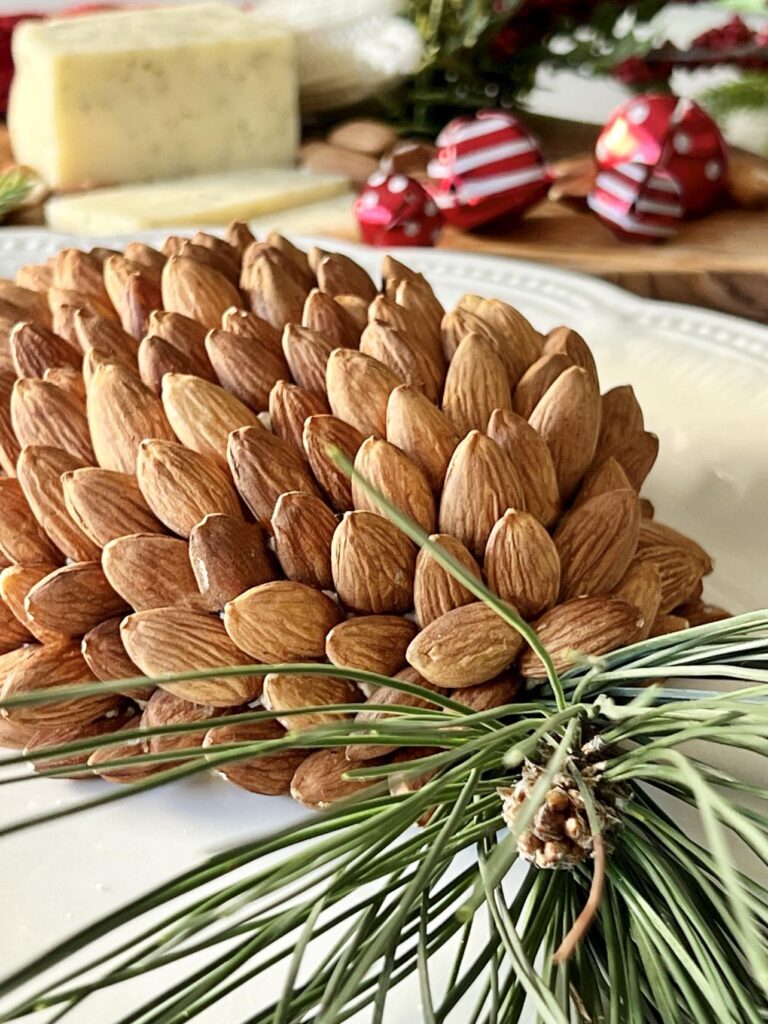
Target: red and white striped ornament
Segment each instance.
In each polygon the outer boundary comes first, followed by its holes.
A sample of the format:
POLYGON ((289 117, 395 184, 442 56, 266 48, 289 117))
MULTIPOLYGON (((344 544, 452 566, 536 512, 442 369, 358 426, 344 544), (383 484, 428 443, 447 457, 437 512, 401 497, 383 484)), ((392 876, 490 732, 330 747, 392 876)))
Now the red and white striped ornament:
POLYGON ((536 140, 513 115, 501 110, 481 110, 473 117, 460 117, 449 122, 436 138, 437 152, 427 169, 430 193, 448 222, 461 228, 470 229, 501 217, 521 214, 545 195, 550 183, 550 176, 536 140))
POLYGON ((682 187, 669 172, 637 163, 624 163, 598 172, 595 185, 587 198, 588 205, 596 215, 621 237, 645 241, 663 240, 674 236, 685 213, 682 187))
POLYGON ((609 170, 628 165, 642 165, 669 174, 681 188, 685 214, 699 214, 711 209, 721 197, 725 188, 728 155, 726 143, 712 118, 692 100, 666 95, 647 94, 634 97, 617 108, 606 123, 597 141, 596 158, 600 170, 609 170))

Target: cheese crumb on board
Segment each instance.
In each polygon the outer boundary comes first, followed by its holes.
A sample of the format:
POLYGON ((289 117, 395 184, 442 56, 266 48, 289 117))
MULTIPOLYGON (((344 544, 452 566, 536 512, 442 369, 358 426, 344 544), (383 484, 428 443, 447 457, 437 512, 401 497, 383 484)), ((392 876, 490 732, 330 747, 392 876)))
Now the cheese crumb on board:
POLYGON ((46 223, 54 230, 75 234, 113 234, 158 227, 225 224, 234 219, 251 219, 338 196, 349 191, 349 181, 342 176, 317 174, 296 169, 262 169, 95 190, 90 192, 52 197, 46 204, 46 223))
POLYGON ((9 105, 9 127, 16 161, 36 169, 52 188, 68 189, 259 167, 289 165, 294 161, 299 132, 295 47, 291 35, 222 3, 191 6, 100 13, 72 18, 22 22, 13 35, 13 55, 16 69, 9 105))

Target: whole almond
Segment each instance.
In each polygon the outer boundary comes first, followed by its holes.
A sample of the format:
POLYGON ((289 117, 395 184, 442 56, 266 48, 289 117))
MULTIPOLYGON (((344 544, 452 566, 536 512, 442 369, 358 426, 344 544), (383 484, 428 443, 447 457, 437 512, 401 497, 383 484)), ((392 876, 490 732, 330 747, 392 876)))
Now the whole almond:
MULTIPOLYGON (((417 557, 414 586, 414 602, 418 623, 423 628, 448 611, 472 602, 476 600, 475 596, 438 563, 426 547, 420 549, 417 557)), ((481 570, 475 559, 463 544, 456 538, 447 534, 433 534, 430 539, 456 560, 469 572, 481 580, 481 570)))
POLYGON ((505 622, 481 600, 451 610, 434 620, 414 638, 407 651, 407 659, 410 665, 430 682, 446 688, 465 687, 487 682, 512 664, 525 643, 517 630, 505 622))
POLYGON ((13 427, 11 413, 11 398, 17 374, 11 369, 4 370, 0 369, 0 468, 5 475, 14 477, 16 461, 20 452, 20 446, 13 427))
POLYGON ((416 465, 420 467, 434 492, 441 490, 448 465, 460 439, 451 421, 418 390, 408 385, 403 385, 394 389, 389 396, 386 413, 386 439, 404 451, 416 465))
POLYGON ((53 274, 52 285, 58 288, 75 291, 87 295, 92 295, 105 305, 110 305, 110 298, 104 282, 102 264, 98 257, 75 248, 66 248, 59 251, 53 261, 53 274))
POLYGON ((329 748, 311 753, 297 769, 291 782, 290 791, 291 795, 297 802, 310 809, 321 810, 341 800, 352 798, 371 786, 375 780, 345 779, 345 773, 353 766, 347 759, 343 750, 329 748))
POLYGON ((689 621, 683 617, 678 615, 668 613, 658 615, 652 624, 649 636, 654 637, 675 633, 689 628, 689 621))
POLYGON ((18 481, 11 477, 0 477, 0 553, 11 563, 28 563, 59 564, 63 559, 35 518, 18 481))
MULTIPOLYGON (((56 307, 53 311, 51 321, 51 327, 55 333, 73 345, 77 344, 76 318, 78 314, 83 312, 106 319, 102 314, 93 312, 79 305, 63 304, 56 307)), ((22 317, 16 316, 10 320, 2 316, 2 308, 0 304, 0 323, 3 333, 8 334, 13 325, 22 317)), ((74 296, 76 293, 66 293, 74 296)), ((114 325, 119 326, 116 321, 114 325)))
MULTIPOLYGON (((262 701, 267 709, 276 712, 287 712, 316 706, 359 703, 362 694, 353 682, 330 675, 269 674, 265 677, 262 701)), ((337 724, 350 717, 350 713, 314 711, 303 714, 287 714, 277 719, 284 728, 293 732, 322 725, 337 724)))
POLYGON ((15 371, 19 377, 42 377, 46 369, 56 367, 70 367, 79 371, 82 360, 81 354, 68 342, 40 323, 23 321, 16 324, 11 331, 8 342, 15 371))
POLYGON ((0 571, 0 598, 5 606, 14 616, 21 627, 34 638, 45 644, 61 641, 65 637, 60 631, 47 628, 34 620, 25 606, 27 594, 35 585, 55 570, 55 566, 40 564, 15 564, 0 571))
POLYGON ((661 578, 661 597, 659 605, 660 613, 665 614, 686 601, 696 590, 704 573, 704 564, 696 555, 682 547, 663 543, 639 546, 634 560, 641 564, 650 564, 657 569, 661 578))
POLYGON ((390 676, 402 668, 406 662, 405 654, 409 644, 417 632, 416 626, 405 617, 388 615, 354 616, 337 625, 327 634, 325 651, 328 658, 334 665, 359 669, 390 676))
POLYGON ((18 751, 24 749, 32 737, 38 731, 33 726, 18 724, 12 722, 6 718, 0 718, 0 748, 6 748, 18 751))
POLYGON ((631 603, 640 611, 644 623, 638 639, 645 639, 649 634, 658 613, 661 597, 661 575, 653 563, 633 562, 611 593, 615 596, 631 603))
POLYGON ((349 257, 341 253, 328 253, 320 262, 317 268, 317 275, 318 285, 321 291, 335 296, 339 294, 356 294, 370 302, 376 295, 377 289, 369 274, 357 263, 349 257))
POLYGON ((174 434, 164 412, 162 403, 135 375, 121 367, 113 365, 104 365, 96 368, 87 388, 87 412, 96 460, 102 468, 130 474, 134 473, 139 446, 144 439, 148 437, 173 441, 174 434))
MULTIPOLYGON (((120 633, 121 616, 116 616, 106 620, 87 632, 80 643, 83 656, 91 671, 99 680, 108 681, 133 678, 141 675, 139 668, 132 662, 124 648, 120 633)), ((125 689, 124 695, 135 698, 147 699, 153 691, 152 687, 141 689, 135 688, 125 689)))
POLYGON ((425 321, 429 328, 429 332, 433 340, 432 344, 438 344, 442 351, 441 324, 445 311, 430 285, 420 273, 410 277, 401 278, 398 280, 390 279, 385 282, 386 294, 415 317, 425 321))
POLYGON ((138 724, 138 717, 130 713, 118 713, 89 722, 64 724, 58 727, 49 726, 35 731, 31 734, 26 745, 25 753, 34 771, 46 771, 50 769, 69 769, 65 775, 56 776, 75 779, 92 778, 92 772, 83 769, 93 754, 94 750, 84 750, 68 754, 44 757, 45 747, 52 747, 90 738, 98 739, 116 732, 125 727, 128 721, 134 726, 138 724))
POLYGON ((143 440, 139 446, 136 468, 138 484, 150 509, 172 532, 187 538, 193 527, 208 513, 218 512, 237 518, 240 514, 240 504, 228 474, 213 458, 191 450, 173 441, 143 440))
POLYGON ((88 467, 63 473, 61 481, 66 508, 74 521, 95 544, 102 547, 115 538, 134 533, 164 533, 164 526, 153 514, 141 493, 135 476, 94 467, 88 467))
POLYGON ((17 466, 17 479, 36 518, 48 536, 65 556, 74 561, 87 561, 99 558, 100 549, 82 530, 66 509, 61 475, 84 467, 81 460, 58 448, 35 446, 29 446, 22 451, 17 466))
POLYGON ((269 264, 277 277, 287 281, 287 292, 275 295, 276 309, 282 301, 291 300, 299 293, 293 290, 300 288, 304 296, 315 283, 314 275, 310 276, 305 269, 300 267, 285 251, 264 241, 254 241, 243 254, 241 264, 240 287, 247 294, 252 289, 256 290, 255 300, 257 304, 263 297, 258 291, 264 280, 262 272, 264 264, 269 264))
POLYGON ((362 333, 360 341, 360 351, 376 359, 387 367, 403 382, 422 391, 430 401, 437 402, 442 393, 446 375, 446 367, 442 352, 432 353, 421 344, 420 337, 414 332, 400 330, 390 324, 374 320, 368 323, 362 333))
POLYGON ((308 253, 292 243, 282 235, 275 231, 270 231, 267 235, 265 241, 272 248, 278 250, 290 259, 294 266, 294 273, 311 287, 315 282, 315 276, 309 261, 308 253))
POLYGON ((344 121, 334 127, 328 136, 328 141, 333 145, 378 157, 391 148, 397 141, 398 137, 396 131, 389 125, 384 122, 373 119, 359 118, 344 121))
POLYGON ((190 244, 203 249, 216 256, 220 264, 229 268, 239 268, 241 261, 240 253, 234 248, 228 239, 224 239, 204 231, 198 231, 192 236, 190 244))
MULTIPOLYGON (((202 747, 208 727, 206 721, 217 714, 214 706, 186 700, 163 688, 158 688, 152 694, 142 712, 141 727, 147 730, 179 725, 203 724, 201 729, 148 735, 144 741, 147 752, 160 753, 188 748, 202 747)), ((164 766, 169 767, 170 762, 166 761, 164 766)))
POLYGON ((631 435, 644 432, 644 416, 633 389, 629 384, 611 389, 601 396, 601 425, 597 451, 597 455, 606 458, 622 447, 626 438, 631 435))
POLYGON ((564 517, 554 535, 554 542, 560 556, 561 570, 560 600, 581 596, 606 593, 616 586, 629 566, 637 548, 640 522, 639 507, 636 494, 631 488, 600 494, 575 507, 564 517))
POLYGON ((491 529, 507 508, 525 509, 525 504, 521 483, 512 461, 494 441, 477 431, 471 431, 457 447, 449 463, 440 504, 439 520, 440 532, 454 535, 478 558, 482 558, 491 529))
POLYGON ((358 188, 362 187, 370 175, 377 170, 377 162, 372 156, 317 140, 305 143, 300 150, 301 167, 306 171, 317 173, 327 173, 344 176, 358 188))
POLYGON ((336 344, 317 331, 294 324, 286 324, 282 338, 282 348, 293 379, 303 388, 322 397, 326 395, 325 382, 326 364, 336 344))
MULTIPOLYGON (((18 661, 7 674, 0 694, 3 700, 13 697, 42 691, 48 688, 79 683, 91 683, 96 681, 84 660, 76 642, 63 640, 58 642, 31 648, 28 655, 18 661)), ((118 694, 107 692, 86 697, 68 698, 44 704, 6 707, 4 713, 12 723, 37 727, 58 727, 70 724, 83 724, 102 717, 120 706, 122 699, 118 694)))
POLYGON ((159 285, 163 267, 166 261, 166 257, 156 249, 142 242, 131 242, 126 246, 123 254, 125 258, 141 266, 145 275, 159 285))
POLYGON ((317 496, 317 487, 307 464, 293 446, 260 427, 246 427, 235 431, 230 435, 228 449, 228 463, 238 491, 257 519, 270 520, 279 496, 286 491, 303 491, 317 496))
POLYGON ((220 325, 222 313, 230 306, 239 306, 241 302, 239 290, 221 273, 187 256, 170 256, 163 269, 161 283, 163 309, 185 315, 209 328, 216 328, 220 325))
MULTIPOLYGON (((177 608, 160 608, 135 613, 125 618, 121 625, 121 637, 129 657, 146 675, 151 677, 250 664, 251 660, 230 638, 219 618, 197 610, 177 608)), ((176 682, 159 682, 162 688, 186 701, 216 707, 229 707, 251 701, 260 695, 262 684, 261 675, 250 673, 237 675, 216 675, 176 682)))
MULTIPOLYGON (((307 750, 286 749, 245 760, 241 759, 215 764, 215 770, 229 782, 252 793, 273 796, 289 794, 292 777, 307 756, 307 750)), ((286 728, 274 721, 260 721, 217 726, 207 730, 202 746, 215 755, 217 746, 224 744, 251 743, 280 739, 286 735, 286 728)))
POLYGON ((116 255, 107 259, 103 265, 104 284, 124 330, 136 338, 141 338, 146 332, 149 316, 152 311, 161 307, 163 302, 159 283, 146 274, 142 266, 134 263, 123 256, 116 255))
POLYGON ((54 285, 48 291, 47 295, 49 308, 52 315, 51 325, 55 332, 67 337, 59 326, 63 319, 56 315, 67 309, 72 312, 65 315, 64 320, 74 316, 74 310, 82 310, 90 314, 118 321, 117 314, 109 300, 93 293, 89 294, 77 290, 61 288, 54 285))
POLYGON ((264 533, 257 525, 222 514, 208 514, 191 531, 189 539, 189 558, 199 591, 209 607, 222 610, 227 603, 249 588, 272 580, 276 574, 269 557, 264 533))
POLYGON ((246 248, 256 239, 245 221, 232 221, 227 227, 225 234, 226 240, 241 257, 246 248))
POLYGON ((304 423, 309 416, 326 414, 329 410, 327 404, 323 398, 296 385, 288 383, 284 380, 277 380, 269 395, 268 405, 271 427, 275 434, 291 444, 303 455, 303 444, 302 440, 304 423))
MULTIPOLYGON (((215 251, 207 245, 198 244, 189 239, 181 247, 178 256, 191 258, 199 263, 216 271, 226 278, 233 286, 237 287, 239 283, 241 267, 240 260, 236 258, 234 253, 228 245, 228 255, 215 251)), ((210 238, 213 236, 204 236, 210 238)))
POLYGON ((256 342, 258 350, 268 349, 278 355, 281 351, 281 331, 251 311, 230 307, 222 315, 221 327, 225 331, 256 342))
POLYGON ((87 463, 92 463, 94 456, 87 419, 81 403, 69 392, 49 382, 31 378, 16 380, 11 397, 11 418, 16 436, 21 448, 33 445, 49 446, 60 448, 87 463))
POLYGON ((558 550, 544 527, 531 513, 507 510, 491 531, 485 553, 485 569, 490 589, 505 601, 516 607, 523 619, 532 619, 556 603, 560 587, 561 565, 558 550))
POLYGON ((602 494, 617 490, 630 489, 631 485, 624 471, 619 463, 612 455, 600 463, 595 460, 583 479, 581 486, 574 499, 574 506, 581 504, 590 499, 602 494))
POLYGON ((598 383, 598 374, 593 354, 580 334, 571 328, 565 326, 561 326, 553 329, 549 332, 544 343, 543 354, 561 353, 566 355, 575 366, 580 367, 586 371, 597 387, 598 383))
POLYGON ((260 345, 249 338, 222 330, 213 330, 206 336, 206 350, 219 382, 229 392, 252 409, 265 411, 268 407, 270 393, 277 382, 290 376, 289 368, 281 352, 265 345, 260 345))
MULTIPOLYGON (((606 596, 576 598, 549 610, 533 624, 541 642, 550 654, 557 672, 564 672, 575 664, 577 655, 598 656, 632 643, 641 635, 644 625, 642 615, 635 605, 618 598, 606 596)), ((538 678, 545 675, 544 666, 533 650, 528 648, 522 656, 519 663, 522 676, 538 678)))
POLYGON ((43 380, 52 384, 71 394, 81 407, 85 404, 85 382, 81 372, 70 367, 52 367, 46 369, 43 374, 43 380))
POLYGON ((476 686, 453 689, 450 695, 452 700, 462 704, 473 712, 481 712, 508 704, 513 703, 523 686, 523 680, 514 672, 510 670, 502 673, 494 679, 476 686))
POLYGON ((204 345, 207 329, 204 325, 193 319, 180 313, 161 309, 156 309, 151 313, 147 327, 147 333, 161 338, 183 352, 200 352, 204 351, 204 345))
POLYGON ((302 326, 313 330, 334 343, 334 347, 356 348, 359 342, 360 330, 354 320, 345 309, 328 294, 314 288, 309 292, 303 307, 300 320, 302 326))
POLYGON ((240 648, 262 662, 301 661, 323 657, 326 633, 341 619, 341 611, 330 598, 311 587, 292 581, 274 581, 254 587, 227 604, 224 611, 224 622, 229 635, 240 648))
POLYGON ((513 398, 513 407, 515 412, 523 418, 528 419, 536 406, 547 390, 560 374, 573 365, 570 359, 564 353, 553 353, 542 356, 527 369, 515 388, 513 398))
POLYGON ((380 322, 395 329, 398 335, 406 337, 414 346, 423 351, 438 379, 444 380, 446 369, 446 360, 443 352, 440 325, 442 315, 435 317, 429 310, 419 308, 417 300, 416 308, 405 306, 383 294, 378 294, 369 305, 367 311, 367 323, 380 322))
POLYGON ((104 573, 112 587, 136 611, 173 606, 206 611, 216 610, 214 604, 200 593, 190 563, 188 544, 182 539, 159 534, 132 534, 112 540, 106 545, 102 554, 102 565, 104 573))
POLYGON ((0 655, 10 652, 22 645, 33 641, 34 637, 21 620, 17 616, 6 599, 3 584, 5 574, 17 567, 7 567, 0 572, 0 655))
MULTIPOLYGON (((386 441, 371 436, 360 447, 354 460, 354 468, 364 481, 390 502, 404 515, 416 523, 428 533, 434 531, 436 523, 435 501, 428 481, 422 470, 394 445, 386 441)), ((372 496, 367 493, 359 480, 352 479, 352 495, 354 507, 384 514, 384 507, 372 496)))
POLYGON ((468 334, 472 333, 483 337, 489 344, 493 343, 492 332, 489 326, 477 315, 469 309, 459 306, 445 313, 441 322, 441 331, 442 345, 445 358, 450 365, 460 343, 468 334))
MULTIPOLYGON (((101 778, 114 784, 129 784, 139 782, 173 766, 179 762, 142 762, 117 765, 111 762, 142 756, 146 751, 141 739, 121 740, 120 735, 123 730, 118 730, 114 735, 114 742, 106 746, 100 746, 91 753, 87 762, 88 767, 101 778)), ((125 729, 138 727, 141 719, 137 716, 126 724, 125 729)))
POLYGON ((624 441, 614 449, 613 455, 622 467, 631 485, 635 490, 639 491, 658 457, 659 440, 656 435, 647 431, 640 431, 625 437, 624 441))
POLYGON ((679 606, 675 609, 675 613, 686 619, 690 626, 695 626, 724 620, 731 617, 731 613, 722 608, 697 599, 679 606))
POLYGON ((307 286, 289 275, 268 258, 266 253, 262 253, 248 265, 247 272, 244 263, 243 288, 247 294, 250 309, 280 331, 287 322, 300 322, 308 290, 307 286))
POLYGON ((135 368, 139 341, 127 332, 115 321, 78 309, 73 316, 73 326, 76 342, 84 354, 92 349, 104 356, 111 356, 113 361, 118 362, 128 368, 135 368))
POLYGON ((305 420, 302 438, 304 452, 316 479, 326 494, 333 508, 340 512, 353 508, 351 479, 340 466, 335 463, 331 454, 335 448, 343 453, 350 461, 354 461, 358 450, 364 439, 362 434, 352 426, 334 416, 328 415, 314 415, 305 420))
POLYGON ((20 286, 36 292, 46 293, 48 289, 53 283, 53 266, 45 264, 27 264, 18 268, 15 275, 15 283, 20 286))
POLYGON ((374 358, 353 350, 341 348, 334 350, 329 357, 326 370, 326 382, 328 398, 333 414, 350 424, 366 436, 384 437, 386 433, 386 412, 389 395, 403 381, 386 366, 374 358))
POLYGON ((339 294, 335 296, 336 303, 351 317, 359 331, 363 331, 368 321, 368 312, 369 304, 365 299, 358 295, 348 294, 339 294))
POLYGON ((707 575, 713 571, 714 565, 712 558, 704 548, 697 542, 674 528, 654 520, 650 521, 644 520, 640 526, 638 545, 639 549, 661 545, 668 545, 682 548, 687 551, 701 562, 703 567, 703 574, 707 575))
POLYGON ((472 430, 486 431, 491 414, 496 409, 511 409, 512 404, 508 376, 504 365, 489 341, 479 334, 471 333, 465 336, 458 346, 448 369, 442 403, 442 408, 453 424, 460 436, 465 436, 472 430))
POLYGON ((41 627, 68 636, 81 636, 100 622, 127 609, 127 603, 113 590, 98 561, 76 563, 56 569, 33 586, 25 598, 25 607, 32 620, 41 627))
POLYGON ((317 496, 299 491, 290 491, 282 494, 277 501, 271 519, 271 526, 276 553, 282 569, 288 579, 324 590, 334 589, 331 568, 331 542, 337 523, 337 517, 317 496))
POLYGON ((204 348, 190 352, 183 351, 164 339, 150 334, 143 338, 138 351, 138 369, 142 382, 156 395, 161 395, 162 380, 166 373, 177 373, 192 374, 215 382, 216 377, 204 348))
POLYGON ((505 364, 511 386, 514 387, 527 369, 542 355, 542 344, 541 337, 523 314, 512 306, 496 298, 482 298, 473 310, 487 326, 498 355, 505 364))
POLYGON ((164 410, 176 436, 182 444, 194 451, 215 457, 223 463, 226 459, 228 437, 231 432, 241 427, 253 427, 261 429, 261 424, 254 412, 222 388, 194 376, 182 374, 167 374, 162 381, 162 399, 164 410))
POLYGON ((399 614, 407 611, 412 607, 416 554, 416 547, 392 522, 370 511, 347 512, 334 533, 331 552, 333 578, 337 594, 344 606, 357 612, 376 614, 399 614))
MULTIPOLYGON (((436 710, 438 706, 426 698, 399 690, 393 687, 379 686, 372 690, 366 702, 355 718, 356 723, 369 723, 372 727, 371 731, 375 736, 377 724, 397 714, 382 710, 367 710, 365 705, 389 705, 410 708, 416 710, 427 709, 436 710)), ((365 761, 385 756, 393 752, 397 747, 385 744, 355 743, 346 747, 347 757, 353 761, 365 761)), ((429 682, 412 669, 407 669, 397 674, 396 679, 416 684, 425 689, 440 693, 445 691, 429 682)), ((435 753, 434 747, 429 753, 435 753)))
POLYGON ((37 320, 49 327, 51 321, 50 312, 46 296, 34 290, 26 288, 9 280, 0 280, 0 304, 5 314, 19 320, 37 320))
POLYGON ((548 444, 552 455, 562 499, 567 500, 572 496, 593 458, 597 443, 600 415, 600 397, 594 382, 588 372, 580 367, 573 366, 561 374, 545 393, 530 416, 529 422, 548 444))
POLYGON ((526 420, 507 410, 494 410, 488 425, 488 436, 498 444, 513 463, 519 478, 525 498, 526 507, 544 526, 549 527, 560 515, 560 500, 558 483, 554 465, 548 445, 526 420))

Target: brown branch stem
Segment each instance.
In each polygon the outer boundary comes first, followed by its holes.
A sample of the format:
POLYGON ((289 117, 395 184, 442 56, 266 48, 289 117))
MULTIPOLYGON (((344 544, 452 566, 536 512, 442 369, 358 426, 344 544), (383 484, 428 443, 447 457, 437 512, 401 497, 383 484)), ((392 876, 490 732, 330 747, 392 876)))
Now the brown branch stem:
POLYGON ((559 964, 565 963, 571 956, 587 932, 599 908, 601 902, 605 879, 606 861, 605 844, 602 834, 598 833, 593 836, 594 864, 593 876, 588 899, 582 911, 552 957, 554 963, 559 964))

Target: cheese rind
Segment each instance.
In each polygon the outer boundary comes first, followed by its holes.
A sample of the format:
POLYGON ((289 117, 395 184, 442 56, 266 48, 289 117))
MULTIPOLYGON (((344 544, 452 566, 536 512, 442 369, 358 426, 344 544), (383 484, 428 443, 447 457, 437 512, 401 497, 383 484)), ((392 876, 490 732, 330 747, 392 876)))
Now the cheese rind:
POLYGON ((55 230, 75 234, 103 234, 124 233, 148 228, 216 224, 224 224, 233 219, 249 219, 340 195, 348 190, 349 182, 341 176, 319 174, 293 169, 266 170, 262 169, 103 189, 51 198, 46 205, 46 223, 55 230))
POLYGON ((8 116, 15 159, 36 169, 52 188, 72 188, 258 167, 289 165, 294 159, 299 131, 295 51, 291 36, 223 4, 111 12, 58 20, 23 22, 13 36, 15 71, 8 116))

